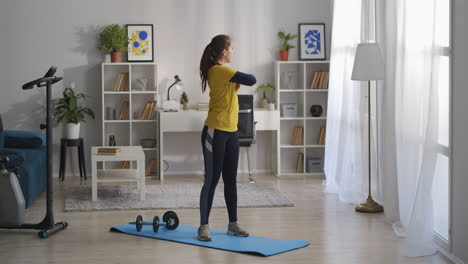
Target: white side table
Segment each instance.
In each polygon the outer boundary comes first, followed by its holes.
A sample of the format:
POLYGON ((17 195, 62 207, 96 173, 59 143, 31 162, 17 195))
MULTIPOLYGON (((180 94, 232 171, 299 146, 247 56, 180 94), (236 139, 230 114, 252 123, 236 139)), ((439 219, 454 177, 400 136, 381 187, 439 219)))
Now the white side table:
MULTIPOLYGON (((97 201, 97 182, 137 182, 138 189, 140 190, 140 200, 145 200, 145 171, 144 167, 145 161, 145 155, 141 146, 119 146, 114 148, 120 148, 120 153, 117 155, 97 155, 97 149, 103 147, 92 147, 91 151, 92 155, 91 164, 92 162, 92 201, 97 201), (107 169, 97 170, 97 163, 106 161, 137 161, 137 167, 133 169, 107 169)), ((113 148, 107 146, 104 148, 113 148)))

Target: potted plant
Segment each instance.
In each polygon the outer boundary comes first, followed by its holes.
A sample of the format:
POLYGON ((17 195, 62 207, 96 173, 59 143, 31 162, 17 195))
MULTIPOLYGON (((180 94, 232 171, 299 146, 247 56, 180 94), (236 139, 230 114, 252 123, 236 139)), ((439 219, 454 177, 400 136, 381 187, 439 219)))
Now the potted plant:
POLYGON ((128 50, 128 45, 129 41, 126 29, 119 25, 115 24, 111 24, 104 27, 104 28, 100 34, 100 43, 97 48, 102 51, 110 52, 111 56, 111 62, 122 62, 122 56, 121 52, 124 52, 128 50))
POLYGON ((265 83, 267 84, 262 84, 257 87, 257 91, 260 92, 262 92, 262 105, 264 108, 268 108, 271 109, 271 106, 269 105, 273 104, 273 110, 274 108, 274 100, 269 100, 266 94, 269 89, 274 90, 275 88, 274 86, 269 83, 265 83))
POLYGON ((288 59, 289 53, 289 49, 291 48, 295 48, 295 46, 289 44, 288 41, 295 39, 298 35, 285 34, 284 32, 278 32, 278 35, 282 42, 280 46, 280 60, 283 61, 287 61, 288 59))
POLYGON ((189 100, 188 95, 184 92, 183 92, 180 98, 180 104, 184 105, 183 106, 183 110, 188 110, 188 104, 189 100))
POLYGON ((55 119, 59 122, 65 122, 65 138, 70 139, 75 139, 79 138, 79 130, 81 122, 86 122, 86 116, 90 116, 93 120, 95 117, 93 110, 87 107, 83 106, 82 101, 83 103, 87 96, 81 93, 76 94, 72 88, 65 88, 62 98, 57 98, 52 100, 53 106, 53 114, 55 119))

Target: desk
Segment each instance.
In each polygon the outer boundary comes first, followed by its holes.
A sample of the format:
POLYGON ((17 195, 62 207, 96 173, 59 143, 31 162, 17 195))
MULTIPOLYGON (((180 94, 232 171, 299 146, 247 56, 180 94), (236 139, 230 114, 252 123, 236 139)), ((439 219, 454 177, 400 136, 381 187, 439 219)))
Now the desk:
MULTIPOLYGON (((164 155, 164 133, 175 132, 201 132, 208 113, 208 111, 189 110, 176 112, 164 112, 160 109, 158 112, 158 120, 160 121, 159 138, 159 146, 160 180, 164 179, 163 165, 164 155)), ((254 110, 254 121, 258 122, 256 125, 256 131, 271 130, 276 131, 279 127, 279 115, 278 110, 271 111, 260 108, 254 110)))

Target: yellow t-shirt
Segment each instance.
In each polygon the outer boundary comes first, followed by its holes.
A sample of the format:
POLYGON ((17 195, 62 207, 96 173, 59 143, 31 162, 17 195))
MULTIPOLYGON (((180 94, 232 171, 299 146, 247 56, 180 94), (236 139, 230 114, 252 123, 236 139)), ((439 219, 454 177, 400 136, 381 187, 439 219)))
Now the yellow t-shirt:
POLYGON ((239 106, 238 101, 237 92, 239 85, 230 81, 237 71, 225 65, 215 65, 208 69, 208 83, 210 91, 209 110, 205 125, 211 128, 229 132, 237 131, 239 106))

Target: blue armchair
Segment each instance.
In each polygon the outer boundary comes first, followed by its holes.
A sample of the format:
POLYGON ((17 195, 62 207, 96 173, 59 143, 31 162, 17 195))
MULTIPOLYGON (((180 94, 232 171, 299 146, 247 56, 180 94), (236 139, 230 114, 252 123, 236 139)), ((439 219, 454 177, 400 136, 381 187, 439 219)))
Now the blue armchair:
POLYGON ((24 131, 3 130, 3 123, 0 115, 0 155, 12 156, 10 164, 10 167, 17 167, 17 172, 19 177, 19 181, 24 197, 27 208, 45 189, 46 185, 46 136, 39 133, 24 131), (14 163, 18 160, 17 164, 14 163))

